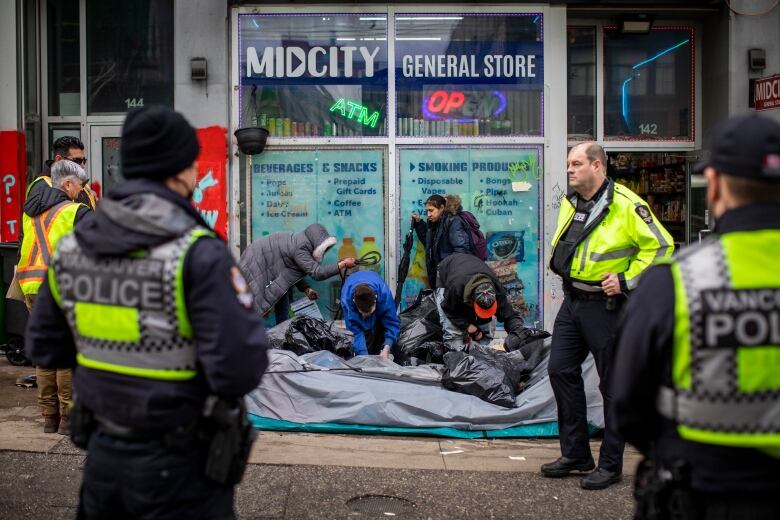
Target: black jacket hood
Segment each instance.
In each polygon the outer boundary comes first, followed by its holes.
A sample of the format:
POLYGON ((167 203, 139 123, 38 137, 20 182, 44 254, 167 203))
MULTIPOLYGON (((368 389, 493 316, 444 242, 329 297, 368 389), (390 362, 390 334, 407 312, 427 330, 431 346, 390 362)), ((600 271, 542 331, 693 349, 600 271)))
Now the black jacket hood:
POLYGON ((133 179, 115 186, 98 207, 93 218, 76 228, 75 235, 85 253, 96 256, 121 256, 137 250, 151 248, 169 241, 196 225, 210 228, 190 202, 161 183, 145 179, 133 179), (161 200, 168 204, 156 204, 161 200), (158 211, 160 206, 164 207, 164 211, 158 211))
POLYGON ((62 202, 71 200, 66 193, 62 190, 45 186, 45 189, 31 190, 29 195, 24 203, 24 211, 29 217, 33 218, 43 213, 52 207, 62 202))

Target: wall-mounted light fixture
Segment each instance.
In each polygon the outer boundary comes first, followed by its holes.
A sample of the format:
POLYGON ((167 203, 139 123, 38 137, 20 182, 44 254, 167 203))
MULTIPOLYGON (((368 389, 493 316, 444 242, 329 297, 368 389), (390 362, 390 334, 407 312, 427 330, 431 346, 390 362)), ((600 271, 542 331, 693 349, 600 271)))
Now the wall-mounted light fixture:
POLYGON ((651 30, 653 21, 652 17, 646 14, 633 14, 629 15, 625 15, 620 18, 618 23, 618 27, 621 33, 628 34, 648 34, 651 30))
POLYGON ((748 50, 748 63, 750 71, 754 72, 758 72, 763 71, 766 67, 766 53, 764 49, 758 48, 753 48, 748 50))
POLYGON ((207 59, 204 57, 196 57, 191 59, 191 80, 196 81, 203 81, 207 80, 208 76, 207 65, 207 59))

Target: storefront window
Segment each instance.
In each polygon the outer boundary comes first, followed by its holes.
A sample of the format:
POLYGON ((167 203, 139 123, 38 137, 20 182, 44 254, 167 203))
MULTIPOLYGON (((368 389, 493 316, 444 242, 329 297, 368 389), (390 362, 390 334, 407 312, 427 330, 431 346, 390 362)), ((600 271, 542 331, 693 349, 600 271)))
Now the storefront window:
MULTIPOLYGON (((379 263, 365 268, 374 270, 384 277, 385 231, 385 186, 385 152, 381 149, 336 149, 278 150, 267 151, 251 158, 251 179, 250 188, 252 241, 275 232, 300 232, 313 223, 320 223, 338 242, 324 257, 323 264, 335 263, 341 258, 362 256, 372 251, 379 253, 379 263)), ((337 307, 342 281, 336 277, 318 282, 306 277, 305 281, 319 293, 318 308, 326 319, 333 316, 337 307)), ((300 299, 302 295, 296 292, 292 299, 300 299)))
POLYGON ((48 0, 47 5, 47 43, 48 111, 50 116, 80 116, 79 25, 79 0, 48 0))
MULTIPOLYGON (((424 216, 424 202, 433 194, 454 194, 461 198, 464 209, 472 212, 477 218, 488 243, 488 263, 507 289, 513 306, 530 326, 541 320, 540 301, 540 286, 541 268, 539 255, 540 219, 542 208, 542 149, 535 146, 519 147, 404 147, 399 150, 400 178, 400 229, 405 232, 410 227, 410 217, 413 210, 424 216)), ((416 237, 411 266, 404 287, 404 306, 413 301, 419 290, 428 286, 424 249, 416 237)))
POLYGON ((595 27, 567 27, 567 66, 568 80, 567 85, 568 105, 568 140, 591 140, 596 138, 596 31, 595 27))
POLYGON ((544 70, 543 47, 543 18, 541 14, 448 14, 436 15, 400 14, 396 16, 395 56, 397 99, 397 135, 402 136, 457 136, 542 135, 544 70))
POLYGON ((605 138, 615 140, 668 140, 693 141, 694 100, 694 30, 687 27, 656 27, 648 34, 623 34, 613 27, 604 27, 604 86, 605 138))
POLYGON ((241 93, 240 104, 240 125, 265 127, 273 137, 354 137, 387 135, 387 23, 385 15, 247 15, 239 15, 240 79, 241 93))
POLYGON ((174 98, 174 24, 172 0, 119 0, 108 2, 101 0, 88 0, 86 4, 87 24, 87 106, 89 115, 123 113, 130 109, 151 104, 162 104, 173 108, 174 98))

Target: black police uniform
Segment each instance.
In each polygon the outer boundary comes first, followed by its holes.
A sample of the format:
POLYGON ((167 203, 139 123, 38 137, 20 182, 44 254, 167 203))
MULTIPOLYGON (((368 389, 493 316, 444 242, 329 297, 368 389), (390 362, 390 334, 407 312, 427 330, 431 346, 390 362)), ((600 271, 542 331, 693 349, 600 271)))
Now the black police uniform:
MULTIPOLYGON (((88 518, 232 518, 233 487, 215 484, 203 475, 207 446, 198 442, 182 449, 172 448, 165 440, 167 434, 194 425, 201 414, 207 396, 241 397, 256 387, 267 365, 267 343, 260 320, 251 309, 251 300, 241 301, 235 274, 240 277, 234 260, 222 239, 199 238, 186 253, 183 273, 186 307, 197 346, 198 375, 186 381, 162 381, 129 376, 76 365, 76 348, 66 317, 52 295, 48 280, 42 285, 27 334, 27 349, 37 365, 48 367, 75 367, 74 392, 77 399, 97 416, 125 431, 114 431, 99 424, 89 443, 80 505, 81 511, 88 518)), ((91 256, 126 257, 130 252, 152 248, 172 239, 169 235, 138 232, 107 217, 100 206, 94 217, 76 230, 75 235, 83 252, 91 256)), ((146 179, 133 179, 115 187, 108 198, 117 201, 141 194, 158 196, 178 208, 198 225, 208 227, 188 200, 170 190, 161 183, 146 179)), ((163 230, 167 223, 160 222, 163 230)))
MULTIPOLYGON (((689 487, 698 493, 702 502, 709 502, 714 507, 738 507, 742 501, 745 507, 759 506, 769 499, 774 500, 775 515, 780 508, 777 495, 780 490, 780 460, 756 450, 703 444, 680 439, 674 422, 664 418, 656 411, 656 397, 660 386, 670 386, 675 310, 674 284, 669 266, 659 265, 648 270, 626 306, 625 317, 619 333, 612 386, 616 426, 627 441, 634 445, 646 456, 669 468, 677 461, 685 461, 690 468, 689 487)), ((727 212, 717 221, 716 234, 761 229, 780 229, 780 205, 751 205, 727 212)))
MULTIPOLYGON (((616 334, 618 310, 623 304, 623 298, 614 298, 610 304, 612 308, 607 308, 607 297, 603 292, 588 294, 573 288, 568 276, 571 259, 557 259, 565 248, 557 247, 551 263, 552 268, 563 280, 566 296, 555 320, 550 359, 548 369, 558 409, 559 438, 563 457, 574 460, 592 460, 589 444, 586 401, 581 365, 591 351, 600 379, 599 387, 604 403, 605 430, 598 466, 610 472, 621 473, 624 441, 617 433, 610 416, 611 393, 608 382, 613 358, 614 339, 616 334)), ((584 231, 584 221, 574 220, 562 239, 574 242, 583 238, 578 235, 584 231)), ((578 197, 577 210, 587 213, 593 205, 578 197)), ((596 201, 607 192, 609 184, 606 180, 591 200, 596 201)), ((586 469, 590 464, 585 464, 581 469, 586 469)))
MULTIPOLYGON (((617 427, 627 441, 635 445, 652 465, 638 476, 639 505, 636 518, 670 518, 670 508, 678 511, 678 518, 737 519, 778 518, 780 514, 780 460, 757 449, 696 442, 680 438, 677 422, 661 415, 658 398, 661 388, 674 388, 672 371, 675 337, 675 284, 670 265, 657 265, 647 271, 628 303, 620 329, 613 373, 613 398, 617 427), (652 503, 661 508, 659 516, 652 516, 647 506, 652 503)), ((760 169, 762 153, 753 148, 761 145, 761 136, 749 132, 758 122, 750 117, 734 118, 721 127, 724 133, 713 136, 713 167, 721 172, 738 170, 747 162, 760 169)), ((714 236, 765 230, 780 230, 780 204, 753 203, 726 211, 717 221, 714 236)), ((774 159, 780 161, 780 127, 776 127, 767 141, 773 143, 774 159)), ((686 248, 679 254, 696 253, 697 249, 686 248)), ((701 312, 689 307, 689 313, 701 312)), ((780 167, 776 178, 780 181, 780 167)))

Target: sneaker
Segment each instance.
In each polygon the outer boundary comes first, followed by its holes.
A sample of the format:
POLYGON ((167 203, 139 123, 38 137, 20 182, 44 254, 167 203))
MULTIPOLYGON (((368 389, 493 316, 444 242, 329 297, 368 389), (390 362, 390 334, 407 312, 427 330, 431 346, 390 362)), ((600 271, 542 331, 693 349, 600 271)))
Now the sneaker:
POLYGON ((541 472, 543 476, 553 478, 558 478, 566 476, 574 471, 583 472, 588 472, 593 470, 595 466, 593 459, 589 457, 578 459, 572 459, 565 457, 561 457, 550 463, 541 465, 541 472))
POLYGON ((44 415, 44 430, 43 428, 44 433, 56 433, 60 424, 60 417, 57 415, 44 415))
POLYGON ((70 425, 68 416, 62 416, 59 423, 58 433, 65 436, 70 436, 70 425))
POLYGON ((606 488, 621 481, 622 477, 622 472, 617 472, 609 471, 599 467, 581 480, 581 488, 589 490, 598 490, 606 488))
POLYGON ((28 375, 21 376, 16 379, 15 385, 20 387, 29 388, 37 388, 37 378, 35 374, 30 374, 28 375))

